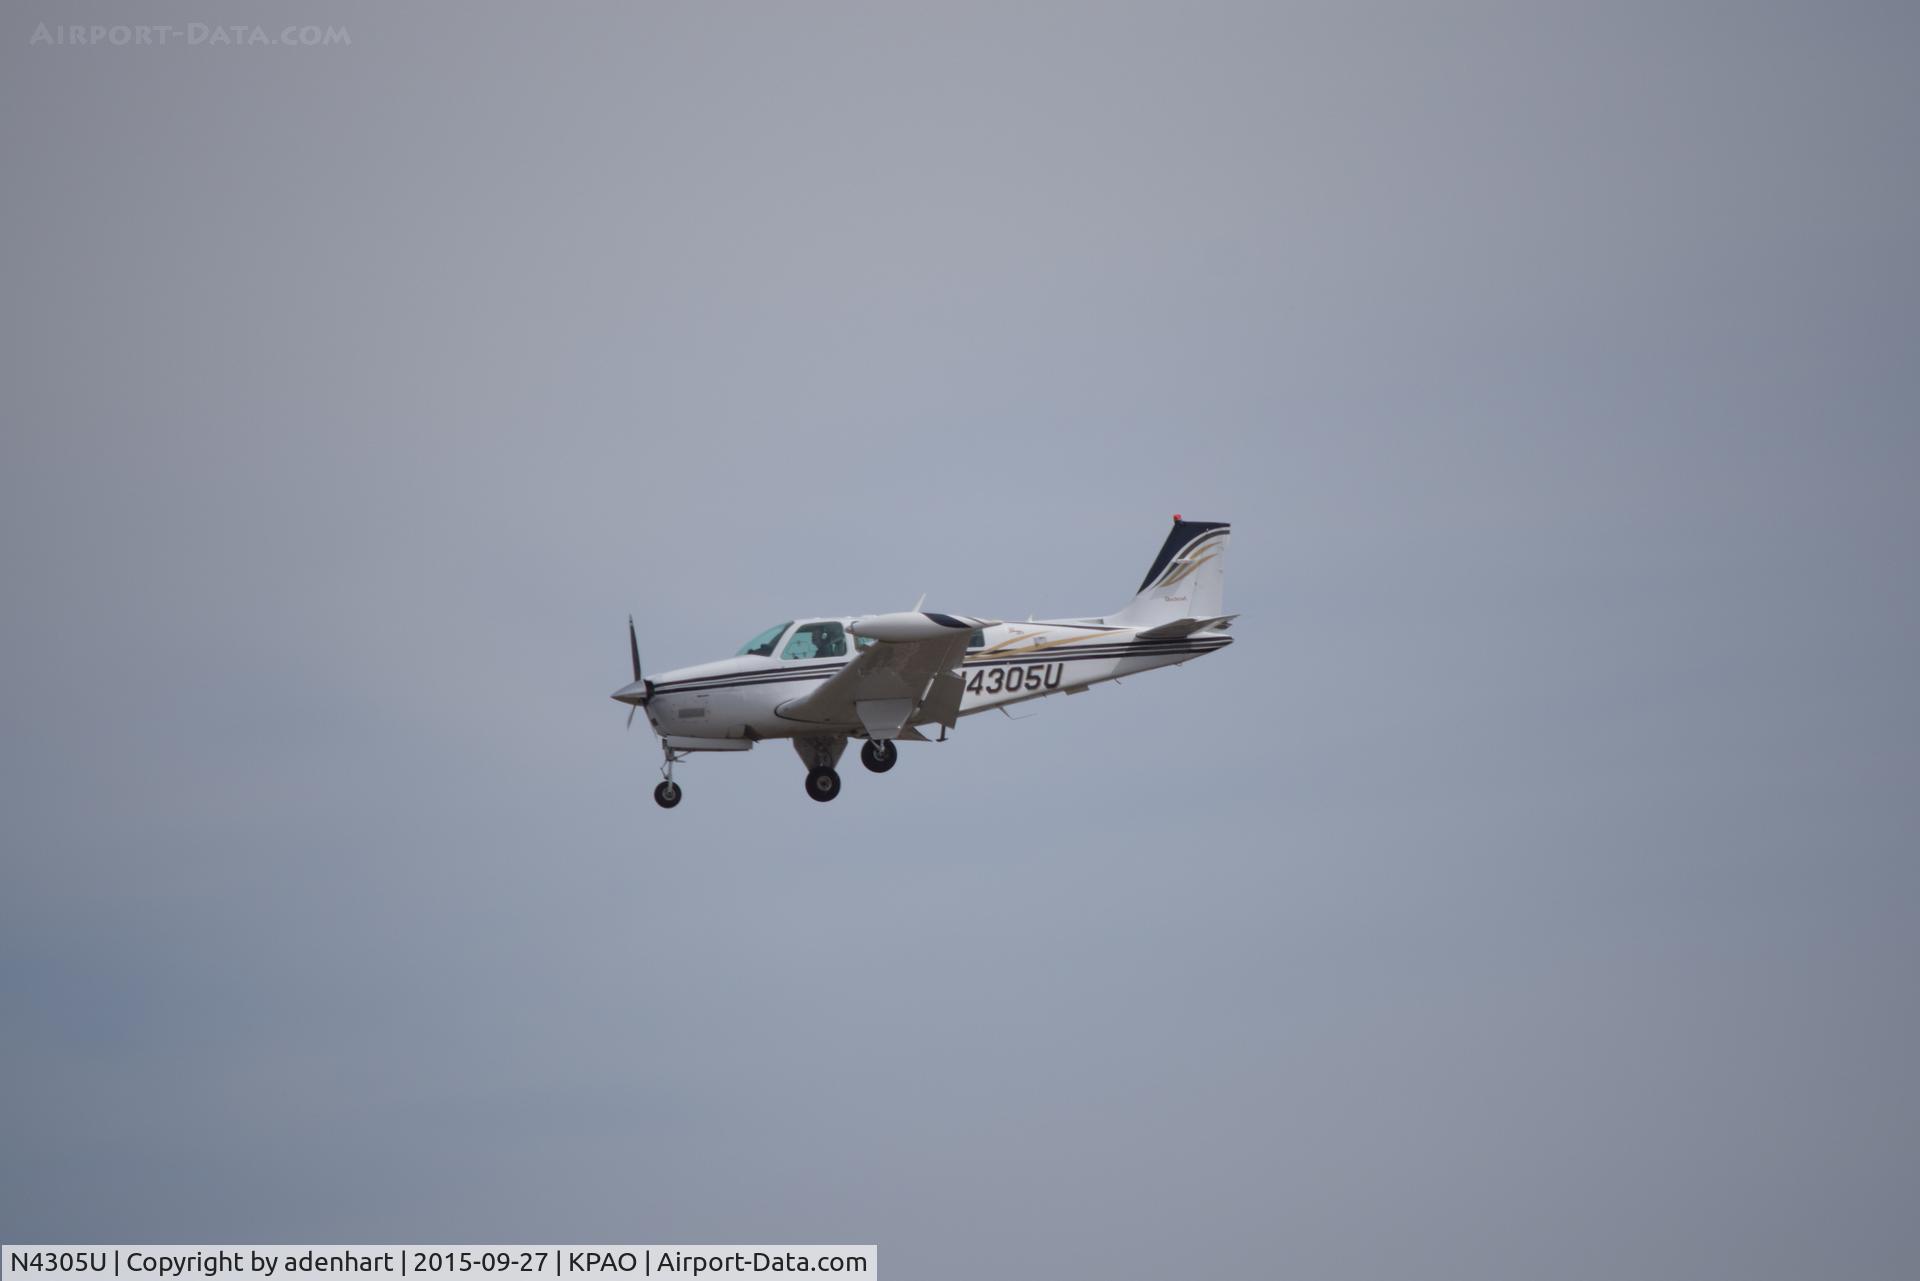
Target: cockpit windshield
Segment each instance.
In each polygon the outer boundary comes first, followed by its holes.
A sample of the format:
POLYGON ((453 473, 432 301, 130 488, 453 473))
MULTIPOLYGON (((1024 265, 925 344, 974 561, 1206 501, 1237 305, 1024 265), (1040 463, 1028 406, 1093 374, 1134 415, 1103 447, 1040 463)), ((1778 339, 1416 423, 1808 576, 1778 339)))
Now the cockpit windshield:
POLYGON ((737 656, 772 656, 781 638, 792 624, 790 620, 769 628, 753 637, 737 651, 737 656))

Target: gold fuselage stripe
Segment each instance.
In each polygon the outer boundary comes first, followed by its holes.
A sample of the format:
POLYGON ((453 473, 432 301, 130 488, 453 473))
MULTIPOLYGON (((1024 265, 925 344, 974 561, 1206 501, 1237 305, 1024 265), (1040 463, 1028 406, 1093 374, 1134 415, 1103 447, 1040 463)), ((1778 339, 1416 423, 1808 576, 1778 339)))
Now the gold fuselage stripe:
POLYGON ((1082 635, 1075 635, 1051 639, 1042 639, 1018 648, 1011 648, 1028 639, 1035 633, 1023 633, 991 646, 970 653, 967 657, 1005 656, 1035 652, 1056 647, 1106 639, 1115 636, 1115 631, 1100 631, 1082 635))

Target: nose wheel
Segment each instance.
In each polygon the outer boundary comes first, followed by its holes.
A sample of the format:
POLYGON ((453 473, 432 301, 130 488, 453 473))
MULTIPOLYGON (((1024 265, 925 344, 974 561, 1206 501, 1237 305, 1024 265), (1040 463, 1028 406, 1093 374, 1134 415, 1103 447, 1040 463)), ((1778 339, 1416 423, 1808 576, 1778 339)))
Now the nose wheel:
POLYGON ((861 759, 867 769, 875 773, 885 773, 896 765, 898 754, 897 747, 891 740, 870 740, 864 744, 861 750, 861 759))
POLYGON ((840 777, 832 767, 817 767, 809 771, 806 780, 806 789, 809 796, 816 801, 824 802, 831 801, 839 794, 841 783, 840 777))

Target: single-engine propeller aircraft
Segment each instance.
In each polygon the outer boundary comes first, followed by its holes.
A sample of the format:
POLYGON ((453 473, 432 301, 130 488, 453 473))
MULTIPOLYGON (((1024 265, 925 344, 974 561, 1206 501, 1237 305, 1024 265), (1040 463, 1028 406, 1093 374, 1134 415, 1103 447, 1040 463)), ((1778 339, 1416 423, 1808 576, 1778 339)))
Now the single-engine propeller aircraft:
POLYGON ((1090 685, 1189 660, 1229 645, 1227 631, 1236 615, 1221 614, 1228 523, 1185 520, 1179 515, 1134 598, 1116 613, 1103 617, 1013 623, 920 610, 855 617, 824 617, 781 622, 753 636, 732 658, 643 677, 634 622, 629 620, 633 681, 611 696, 635 710, 644 709, 664 751, 663 781, 653 791, 659 806, 672 809, 683 797, 672 766, 693 751, 746 751, 760 740, 788 738, 808 771, 805 790, 815 801, 831 801, 842 787, 835 768, 850 738, 862 739, 861 760, 875 774, 894 768, 898 741, 943 741, 960 717, 1049 695, 1083 693, 1090 685))

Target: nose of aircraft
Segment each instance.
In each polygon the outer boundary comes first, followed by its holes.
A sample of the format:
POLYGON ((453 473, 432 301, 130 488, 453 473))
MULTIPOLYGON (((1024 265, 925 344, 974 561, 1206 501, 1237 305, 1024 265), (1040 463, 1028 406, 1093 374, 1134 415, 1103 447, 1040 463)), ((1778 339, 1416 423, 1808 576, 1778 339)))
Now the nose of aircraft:
POLYGON ((611 696, 614 700, 636 707, 644 705, 648 699, 649 693, 644 680, 637 680, 614 692, 611 696))

